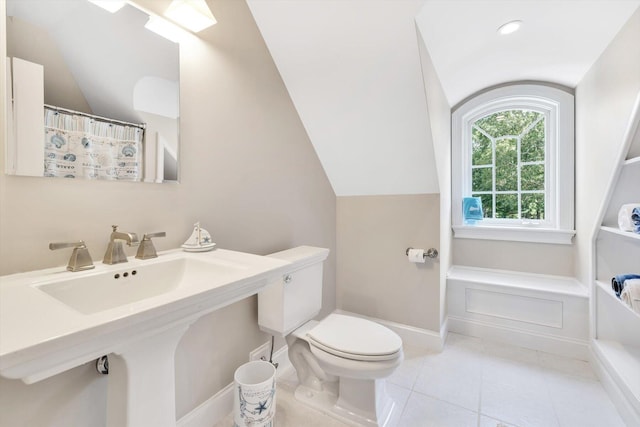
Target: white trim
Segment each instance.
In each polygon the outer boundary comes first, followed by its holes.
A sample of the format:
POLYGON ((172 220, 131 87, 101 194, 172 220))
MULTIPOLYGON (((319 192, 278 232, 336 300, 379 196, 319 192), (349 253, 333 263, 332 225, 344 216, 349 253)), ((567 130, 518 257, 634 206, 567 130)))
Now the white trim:
POLYGON ((635 233, 621 230, 618 228, 610 227, 606 226, 602 226, 601 225, 600 230, 605 232, 617 235, 633 240, 640 240, 640 234, 635 233))
POLYGON ((623 390, 619 382, 621 380, 610 360, 605 356, 596 340, 592 340, 590 350, 590 363, 599 379, 615 406, 624 422, 630 426, 635 426, 640 425, 640 410, 637 409, 638 401, 631 401, 628 391, 623 390))
POLYGON ((570 93, 550 86, 526 84, 518 84, 490 90, 466 102, 452 114, 452 222, 456 238, 469 238, 493 240, 508 240, 562 244, 570 244, 573 235, 574 211, 574 97, 570 93), (476 118, 506 108, 525 108, 544 113, 548 121, 545 151, 545 169, 546 173, 545 204, 546 220, 540 223, 540 227, 522 227, 520 220, 488 220, 486 226, 463 227, 462 208, 462 197, 471 194, 470 183, 471 166, 470 151, 464 141, 470 141, 470 126, 476 118), (509 228, 509 232, 496 232, 502 228, 509 228), (548 231, 559 231, 555 235, 548 231))
POLYGON ((468 319, 455 316, 449 316, 449 331, 469 336, 477 337, 494 341, 503 342, 522 347, 549 353, 582 360, 588 360, 589 352, 589 348, 588 341, 579 339, 556 336, 532 332, 517 328, 511 328, 477 320, 468 319))
POLYGON ((572 238, 576 234, 575 230, 563 230, 546 228, 526 227, 490 226, 477 225, 471 226, 465 225, 453 226, 454 237, 459 238, 491 240, 516 241, 539 243, 564 244, 572 244, 572 238))
POLYGON ((454 265, 447 271, 447 279, 474 284, 478 284, 498 286, 502 288, 510 288, 522 292, 542 292, 552 294, 565 295, 583 298, 585 299, 589 297, 589 289, 574 277, 542 274, 489 268, 471 267, 458 265, 454 265))
MULTIPOLYGON (((226 418, 233 410, 234 396, 234 383, 232 382, 210 398, 179 419, 176 423, 176 427, 210 427, 216 425, 226 418)), ((291 365, 291 363, 288 358, 288 348, 285 344, 273 354, 274 363, 278 363, 277 377, 285 373, 291 365)))
POLYGON ((230 383, 213 396, 185 415, 176 422, 176 427, 210 427, 222 421, 233 409, 233 396, 234 384, 230 383))
POLYGON ((371 317, 355 313, 337 309, 335 313, 353 316, 373 321, 381 324, 390 329, 399 335, 404 343, 419 348, 429 350, 442 351, 448 331, 448 326, 446 320, 438 332, 431 330, 419 328, 412 326, 371 317))

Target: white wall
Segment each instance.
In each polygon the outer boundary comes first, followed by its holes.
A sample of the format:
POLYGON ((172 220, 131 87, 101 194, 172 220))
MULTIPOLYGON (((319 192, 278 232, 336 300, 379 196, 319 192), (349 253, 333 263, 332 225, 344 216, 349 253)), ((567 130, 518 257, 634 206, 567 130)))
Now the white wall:
POLYGON ((49 33, 41 28, 15 17, 9 17, 6 22, 7 28, 6 32, 7 36, 6 40, 12 41, 7 46, 7 56, 16 57, 43 65, 46 71, 44 75, 45 95, 45 103, 69 109, 91 113, 91 109, 65 61, 61 51, 51 38, 49 33))
MULTIPOLYGON (((208 2, 219 24, 202 33, 203 40, 194 39, 181 47, 181 184, 146 184, 76 181, 0 175, 0 274, 65 265, 70 254, 66 251, 48 251, 48 242, 84 239, 95 261, 100 262, 107 244, 111 224, 119 224, 122 230, 140 233, 166 230, 168 237, 155 240, 159 250, 178 247, 189 236, 194 222, 199 220, 211 233, 220 247, 264 254, 303 244, 327 247, 332 251, 325 265, 323 308, 325 312, 335 308, 335 195, 325 174, 246 4, 240 1, 213 0, 208 2)), ((250 351, 269 339, 257 329, 256 298, 249 298, 204 318, 191 327, 179 345, 176 356, 177 416, 182 416, 232 381, 234 369, 246 360, 250 351)), ((19 381, 0 379, 0 425, 15 427, 87 426, 91 427, 104 425, 106 399, 106 378, 97 376, 92 366, 86 365, 28 387, 19 381)), ((145 0, 145 6, 162 10, 169 4, 164 0, 145 0)), ((4 0, 0 0, 0 31, 4 34, 4 0)), ((0 71, 0 98, 5 99, 3 67, 0 71)), ((4 57, 4 45, 2 41, 0 55, 4 57)), ((136 249, 127 249, 131 256, 136 249)))
POLYGON ((427 123, 429 140, 424 143, 430 143, 433 147, 436 164, 440 197, 440 265, 439 284, 440 304, 439 308, 440 314, 440 328, 446 320, 446 278, 448 270, 452 262, 451 202, 451 109, 430 55, 426 47, 423 35, 418 25, 416 27, 427 108, 428 119, 427 123))
MULTIPOLYGON (((640 91, 640 13, 640 9, 633 15, 581 81, 576 89, 576 226, 577 230, 576 243, 577 250, 576 263, 576 276, 586 283, 592 278, 593 253, 592 240, 594 232, 600 221, 599 214, 612 174, 617 166, 624 137, 631 115, 633 104, 640 91)), ((640 199, 640 186, 637 193, 640 199)))
POLYGON ((438 189, 435 162, 429 140, 426 110, 415 29, 415 17, 426 0, 248 0, 249 5, 335 191, 338 196, 436 193, 438 189))

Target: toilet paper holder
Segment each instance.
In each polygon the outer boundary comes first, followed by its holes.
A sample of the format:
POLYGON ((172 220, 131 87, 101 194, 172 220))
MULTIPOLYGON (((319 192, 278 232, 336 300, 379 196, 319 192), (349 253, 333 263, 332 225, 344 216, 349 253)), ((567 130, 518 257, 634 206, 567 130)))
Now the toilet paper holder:
MULTIPOLYGON (((434 259, 438 257, 438 253, 437 249, 433 248, 430 248, 424 252, 423 257, 426 261, 426 257, 434 259)), ((408 257, 410 249, 414 249, 412 247, 408 247, 405 253, 408 257)))

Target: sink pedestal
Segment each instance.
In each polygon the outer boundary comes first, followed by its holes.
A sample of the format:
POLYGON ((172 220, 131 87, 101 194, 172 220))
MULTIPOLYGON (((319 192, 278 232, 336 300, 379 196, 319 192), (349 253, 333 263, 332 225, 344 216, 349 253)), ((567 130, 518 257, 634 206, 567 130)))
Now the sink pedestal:
POLYGON ((176 427, 175 396, 175 351, 178 343, 192 322, 179 324, 131 342, 125 343, 109 355, 109 372, 107 396, 107 427, 176 427))

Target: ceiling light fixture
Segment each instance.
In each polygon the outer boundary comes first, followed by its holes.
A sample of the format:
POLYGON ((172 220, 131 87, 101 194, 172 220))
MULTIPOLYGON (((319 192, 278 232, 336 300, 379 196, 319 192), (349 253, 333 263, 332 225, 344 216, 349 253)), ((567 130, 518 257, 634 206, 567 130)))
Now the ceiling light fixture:
POLYGON ((155 15, 151 15, 145 25, 145 28, 167 39, 176 43, 180 42, 188 33, 184 30, 178 26, 172 23, 167 20, 155 15))
POLYGON ((505 35, 513 33, 520 29, 522 22, 521 20, 514 20, 504 24, 497 29, 498 33, 502 35, 505 35))
POLYGON ((88 0, 89 2, 106 10, 112 13, 114 13, 121 9, 126 3, 126 1, 120 0, 88 0))
POLYGON ((213 25, 217 22, 204 0, 173 0, 168 8, 163 14, 171 20, 193 32, 198 32, 213 25))

